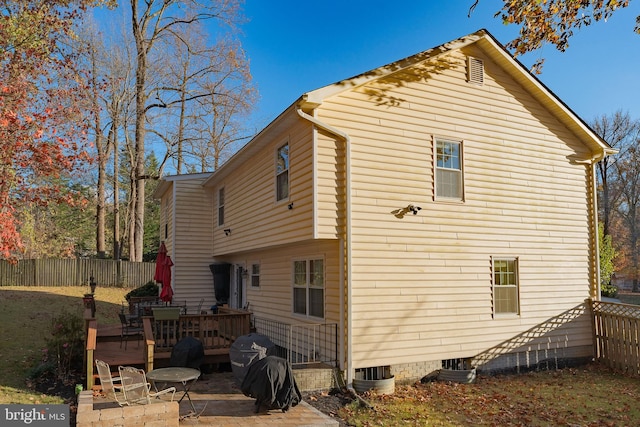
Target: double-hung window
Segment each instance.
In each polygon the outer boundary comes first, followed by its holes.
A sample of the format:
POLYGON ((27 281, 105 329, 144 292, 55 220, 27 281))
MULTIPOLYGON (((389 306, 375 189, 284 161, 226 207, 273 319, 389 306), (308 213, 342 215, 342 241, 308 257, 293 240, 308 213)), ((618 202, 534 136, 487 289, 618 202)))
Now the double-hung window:
POLYGON ((255 263, 251 265, 251 286, 254 287, 259 287, 260 285, 260 264, 255 263))
POLYGON ((293 265, 293 312, 297 314, 320 318, 324 318, 324 288, 325 286, 324 259, 307 259, 305 260, 294 260, 293 265))
POLYGON ((219 189, 218 194, 218 226, 220 226, 224 225, 225 217, 224 219, 225 201, 225 191, 224 187, 219 189))
POLYGON ((518 267, 518 258, 492 258, 493 278, 493 300, 494 314, 498 315, 503 314, 519 314, 519 290, 518 267))
POLYGON ((289 146, 288 143, 278 148, 276 159, 276 200, 279 201, 289 199, 289 146))
POLYGON ((463 184, 462 161, 462 146, 461 142, 436 139, 435 184, 435 188, 436 198, 456 200, 463 200, 463 184))

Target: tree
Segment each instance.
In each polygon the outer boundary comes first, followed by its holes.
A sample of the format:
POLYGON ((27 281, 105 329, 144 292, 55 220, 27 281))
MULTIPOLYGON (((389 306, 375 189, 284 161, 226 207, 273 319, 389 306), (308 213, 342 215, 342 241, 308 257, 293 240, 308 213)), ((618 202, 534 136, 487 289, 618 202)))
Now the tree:
POLYGON ((640 170, 640 148, 637 143, 627 149, 627 155, 616 163, 617 173, 619 181, 621 195, 617 213, 620 217, 624 228, 623 234, 625 255, 630 264, 628 272, 633 280, 633 292, 637 292, 639 288, 640 258, 640 170))
POLYGON ((135 261, 142 261, 144 239, 145 185, 145 141, 148 112, 151 108, 164 106, 162 101, 152 98, 160 88, 149 88, 150 60, 154 54, 158 55, 164 41, 184 32, 185 27, 202 21, 215 19, 232 26, 239 18, 239 0, 232 0, 201 2, 194 0, 147 0, 143 2, 136 0, 130 0, 132 32, 136 48, 135 89, 135 135, 134 158, 132 176, 134 188, 132 192, 133 200, 133 213, 129 244, 130 260, 135 261), (154 102, 148 103, 151 98, 154 102))
POLYGON ((598 227, 599 248, 600 250, 599 256, 600 264, 600 281, 601 287, 603 287, 610 284, 612 275, 615 271, 614 262, 616 255, 617 255, 612 243, 612 239, 610 235, 605 235, 603 223, 599 222, 598 227))
MULTIPOLYGON (((494 16, 500 17, 505 24, 515 24, 520 27, 519 36, 508 43, 506 47, 513 50, 516 56, 522 54, 539 49, 545 44, 551 44, 559 50, 564 52, 569 46, 569 40, 575 30, 609 18, 619 9, 626 8, 629 4, 629 0, 503 0, 504 6, 494 16)), ((539 73, 544 60, 542 59, 534 63, 533 70, 539 73)), ((640 34, 640 17, 637 17, 634 31, 640 34)), ((471 14, 480 0, 475 0, 468 13, 471 14)))
POLYGON ((86 109, 83 94, 85 89, 83 72, 77 65, 76 57, 68 48, 67 39, 73 35, 72 27, 82 16, 87 7, 105 3, 100 0, 5 0, 0 3, 0 16, 2 20, 0 27, 0 142, 3 148, 0 154, 0 257, 15 259, 23 249, 16 210, 17 203, 44 207, 52 203, 78 203, 82 201, 82 195, 61 187, 67 181, 56 179, 41 179, 47 177, 58 178, 72 175, 86 165, 90 158, 84 145, 85 128, 83 114, 86 109))
MULTIPOLYGON (((255 97, 250 75, 248 62, 244 57, 240 45, 226 38, 219 39, 212 47, 202 42, 206 39, 202 26, 192 24, 186 31, 176 34, 170 47, 170 55, 165 62, 163 84, 159 89, 156 97, 161 108, 155 110, 158 114, 162 115, 164 126, 149 129, 155 136, 163 141, 167 149, 166 155, 160 166, 161 171, 168 160, 174 160, 176 173, 181 174, 184 170, 191 171, 196 167, 211 162, 217 169, 221 156, 214 156, 213 151, 226 151, 235 146, 237 142, 249 137, 237 120, 249 110, 255 97)), ((206 165, 202 170, 210 170, 211 166, 206 165)))
POLYGON ((619 152, 616 156, 608 156, 598 162, 597 167, 599 186, 599 195, 600 219, 603 225, 605 235, 610 235, 612 216, 616 209, 621 195, 617 173, 616 162, 626 157, 628 149, 635 144, 640 132, 640 121, 631 119, 630 114, 618 111, 611 115, 603 115, 594 119, 590 124, 593 130, 619 152))

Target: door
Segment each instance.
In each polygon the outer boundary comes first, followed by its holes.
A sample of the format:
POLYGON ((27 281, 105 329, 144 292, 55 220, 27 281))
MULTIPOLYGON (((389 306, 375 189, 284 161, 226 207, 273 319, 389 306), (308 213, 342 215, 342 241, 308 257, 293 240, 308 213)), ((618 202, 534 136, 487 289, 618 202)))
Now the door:
POLYGON ((242 309, 246 304, 246 281, 244 276, 246 276, 246 268, 242 265, 236 265, 235 270, 233 288, 233 294, 230 303, 231 308, 242 309))

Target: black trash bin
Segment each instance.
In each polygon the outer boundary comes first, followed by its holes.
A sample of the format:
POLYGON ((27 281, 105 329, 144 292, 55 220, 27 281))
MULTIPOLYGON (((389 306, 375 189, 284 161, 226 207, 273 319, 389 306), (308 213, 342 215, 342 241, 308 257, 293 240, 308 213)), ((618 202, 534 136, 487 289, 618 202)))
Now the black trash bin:
POLYGON ((233 375, 240 384, 246 375, 250 365, 256 361, 271 355, 275 353, 275 344, 267 337, 263 335, 255 333, 250 334, 238 337, 231 346, 229 350, 229 354, 233 375))

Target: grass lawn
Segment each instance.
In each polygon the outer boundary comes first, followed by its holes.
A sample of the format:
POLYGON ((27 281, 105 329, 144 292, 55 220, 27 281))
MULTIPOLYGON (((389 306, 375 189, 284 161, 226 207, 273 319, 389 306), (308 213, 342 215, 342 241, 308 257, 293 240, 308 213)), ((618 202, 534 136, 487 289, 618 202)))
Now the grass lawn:
POLYGON ((622 303, 627 304, 640 305, 640 293, 622 292, 620 292, 617 297, 622 303))
POLYGON ((640 379, 616 374, 595 365, 580 368, 538 372, 508 376, 480 377, 475 384, 460 384, 437 382, 396 387, 395 394, 388 396, 369 396, 365 399, 374 405, 374 410, 358 407, 354 404, 341 410, 340 415, 352 425, 361 427, 424 426, 516 426, 536 427, 541 426, 640 426, 640 379))
MULTIPOLYGON (((89 291, 88 287, 0 287, 0 323, 2 327, 0 340, 0 403, 62 403, 62 399, 55 396, 48 396, 29 390, 25 381, 31 368, 37 365, 41 359, 47 336, 51 331, 53 318, 64 312, 82 314, 82 296, 89 291)), ((98 287, 95 294, 96 300, 96 316, 99 323, 106 324, 120 324, 117 315, 125 294, 131 290, 127 288, 102 288, 98 287)))

